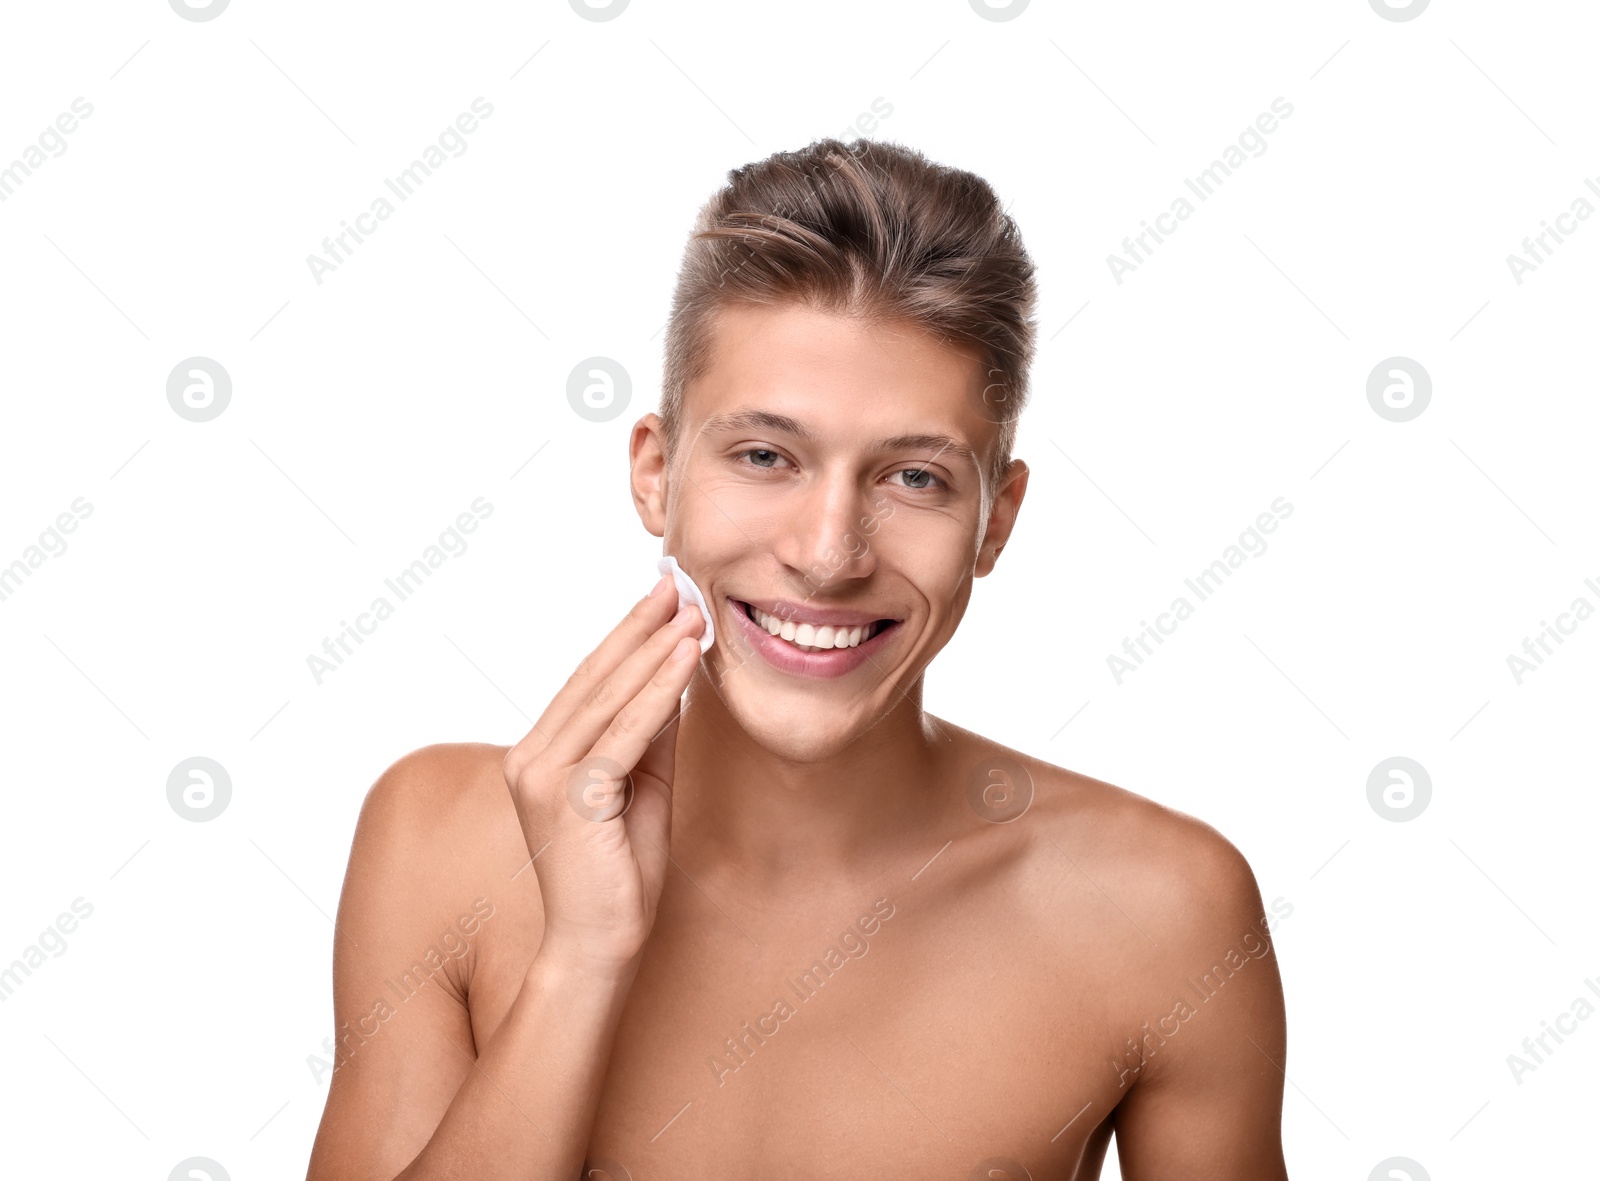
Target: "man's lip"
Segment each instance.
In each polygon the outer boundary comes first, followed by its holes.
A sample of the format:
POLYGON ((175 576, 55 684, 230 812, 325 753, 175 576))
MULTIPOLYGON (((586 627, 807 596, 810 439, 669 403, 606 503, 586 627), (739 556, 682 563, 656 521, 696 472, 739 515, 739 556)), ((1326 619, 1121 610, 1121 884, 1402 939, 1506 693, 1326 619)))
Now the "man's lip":
POLYGON ((816 680, 830 680, 847 676, 870 662, 876 663, 873 653, 882 651, 898 633, 899 623, 888 625, 853 647, 808 651, 769 633, 749 616, 741 601, 724 597, 729 620, 736 632, 743 635, 769 666, 784 674, 816 680))
POLYGON ((747 604, 768 615, 775 616, 781 621, 793 621, 796 625, 807 624, 815 626, 854 627, 865 626, 881 619, 900 622, 898 618, 888 614, 823 607, 783 600, 739 600, 730 596, 730 601, 742 609, 747 604))

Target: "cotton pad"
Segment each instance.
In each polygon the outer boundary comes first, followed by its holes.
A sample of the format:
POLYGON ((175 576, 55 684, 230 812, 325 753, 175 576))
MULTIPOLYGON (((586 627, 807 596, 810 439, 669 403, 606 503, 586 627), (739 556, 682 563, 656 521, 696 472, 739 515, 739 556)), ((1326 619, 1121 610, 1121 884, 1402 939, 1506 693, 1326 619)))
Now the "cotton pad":
POLYGON ((671 574, 678 592, 680 609, 689 603, 698 607, 704 621, 704 631, 698 642, 703 653, 709 649, 714 641, 713 616, 702 593, 690 577, 682 570, 674 556, 666 555, 659 559, 657 565, 658 574, 671 574))

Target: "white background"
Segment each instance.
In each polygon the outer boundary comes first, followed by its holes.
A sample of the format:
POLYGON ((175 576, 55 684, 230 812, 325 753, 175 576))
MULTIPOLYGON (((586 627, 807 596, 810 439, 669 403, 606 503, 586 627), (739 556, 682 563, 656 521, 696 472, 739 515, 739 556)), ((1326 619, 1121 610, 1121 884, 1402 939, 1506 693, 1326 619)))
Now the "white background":
POLYGON ((1040 269, 1040 350, 1018 450, 1034 471, 1018 532, 927 680, 928 709, 1007 744, 1202 816, 1249 856, 1265 897, 1294 905, 1275 933, 1291 1023, 1283 1133, 1292 1176, 1362 1180, 1382 1158, 1413 1157, 1432 1178, 1504 1177, 1590 1160, 1600 1021, 1589 1021, 1518 1083, 1505 1060, 1600 977, 1592 866, 1598 621, 1587 621, 1519 685, 1505 659, 1600 577, 1594 526, 1596 217, 1517 284, 1505 260, 1599 178, 1591 5, 1437 1, 1414 21, 1383 20, 1364 0, 1310 4, 1050 4, 985 21, 963 0, 763 7, 636 1, 615 21, 588 22, 561 2, 448 5, 249 3, 199 23, 143 2, 8 5, 0 38, 0 164, 18 157, 80 95, 94 111, 0 206, 0 564, 10 564, 80 496, 93 512, 0 606, 7 809, 0 837, 0 965, 11 961, 80 895, 94 911, 0 1006, 10 1173, 163 1178, 181 1158, 206 1154, 238 1180, 302 1176, 326 1091, 306 1063, 331 1033, 331 922, 363 793, 401 753, 435 741, 516 741, 579 659, 650 583, 659 545, 637 522, 625 485, 628 426, 655 405, 669 292, 694 213, 732 167, 845 130, 880 97, 893 108, 872 132, 986 177, 1007 202, 1040 269), (494 506, 476 535, 319 686, 305 660, 479 496, 494 506), (1120 685, 1106 660, 1280 496, 1294 509, 1255 556, 1120 685), (320 285, 305 262, 480 95, 495 109, 446 164, 320 285), (1294 114, 1120 285, 1106 262, 1281 95, 1294 114), (632 374, 634 405, 608 424, 585 422, 567 406, 567 373, 599 354, 632 374), (195 754, 226 766, 234 794, 221 817, 192 824, 167 804, 167 773, 195 754), (234 382, 225 413, 194 424, 167 405, 168 372, 196 354, 220 361, 234 382), (1396 354, 1426 367, 1433 400, 1412 422, 1386 421, 1366 401, 1367 374, 1396 354), (1396 824, 1367 803, 1368 772, 1394 754, 1421 762, 1434 792, 1422 816, 1396 824))

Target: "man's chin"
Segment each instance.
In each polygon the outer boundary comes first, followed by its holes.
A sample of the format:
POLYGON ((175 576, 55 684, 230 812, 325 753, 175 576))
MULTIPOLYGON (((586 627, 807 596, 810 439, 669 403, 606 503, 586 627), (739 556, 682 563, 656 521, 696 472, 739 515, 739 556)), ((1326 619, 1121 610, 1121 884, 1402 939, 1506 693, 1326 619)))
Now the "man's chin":
POLYGON ((802 713, 791 708, 779 711, 752 709, 750 703, 735 703, 734 717, 752 742, 778 759, 795 764, 821 763, 837 757, 872 727, 872 720, 847 709, 822 711, 812 708, 802 713))

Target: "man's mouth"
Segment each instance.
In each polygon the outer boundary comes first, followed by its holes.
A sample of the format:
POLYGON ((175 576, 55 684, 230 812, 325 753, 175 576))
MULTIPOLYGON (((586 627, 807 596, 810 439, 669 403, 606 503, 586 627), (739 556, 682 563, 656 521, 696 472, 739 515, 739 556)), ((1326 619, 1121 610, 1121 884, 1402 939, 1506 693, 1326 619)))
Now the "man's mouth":
POLYGON ((851 613, 829 612, 826 620, 815 617, 808 619, 805 610, 784 610, 768 612, 747 602, 734 600, 736 604, 755 625, 803 652, 818 653, 856 647, 900 621, 890 618, 868 619, 858 613, 856 618, 849 618, 851 613))

